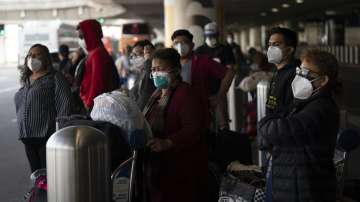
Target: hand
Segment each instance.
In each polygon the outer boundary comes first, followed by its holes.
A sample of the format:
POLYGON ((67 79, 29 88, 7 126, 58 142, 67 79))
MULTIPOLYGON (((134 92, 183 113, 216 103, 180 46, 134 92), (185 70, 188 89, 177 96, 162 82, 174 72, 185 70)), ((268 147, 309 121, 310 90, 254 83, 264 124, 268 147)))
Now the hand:
POLYGON ((148 45, 144 47, 144 57, 146 60, 150 59, 153 52, 153 50, 151 46, 148 45))
POLYGON ((147 145, 148 146, 149 146, 152 151, 159 152, 165 151, 170 149, 173 145, 172 141, 169 139, 163 139, 155 138, 151 140, 150 140, 147 145))

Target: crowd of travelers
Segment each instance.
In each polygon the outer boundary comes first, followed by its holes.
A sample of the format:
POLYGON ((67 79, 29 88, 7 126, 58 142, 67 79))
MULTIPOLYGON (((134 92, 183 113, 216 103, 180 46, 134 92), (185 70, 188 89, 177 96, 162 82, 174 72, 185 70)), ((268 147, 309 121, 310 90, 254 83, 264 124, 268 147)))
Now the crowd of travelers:
MULTIPOLYGON (((102 26, 95 20, 83 20, 77 27, 79 38, 79 49, 71 54, 66 44, 59 47, 59 65, 54 68, 48 48, 41 44, 35 44, 28 51, 20 76, 21 86, 15 96, 15 102, 20 141, 24 144, 26 153, 32 172, 46 167, 46 142, 56 130, 56 118, 73 114, 90 115, 94 106, 94 100, 103 94, 115 91, 130 98, 143 113, 144 118, 151 129, 153 137, 147 142, 144 158, 152 159, 146 166, 147 198, 141 201, 162 202, 202 202, 217 201, 209 190, 212 182, 208 173, 210 160, 222 172, 227 169, 216 164, 220 160, 212 149, 219 139, 211 136, 220 136, 230 129, 227 102, 227 92, 234 79, 239 81, 237 85, 249 98, 246 103, 253 103, 256 98, 256 86, 260 81, 267 80, 270 84, 266 105, 266 115, 260 122, 256 122, 256 107, 251 108, 254 120, 246 123, 240 133, 258 144, 259 148, 267 153, 266 176, 266 201, 286 202, 325 201, 330 202, 336 200, 336 179, 333 159, 337 135, 339 128, 339 110, 333 97, 337 82, 338 63, 335 57, 329 53, 315 49, 306 49, 299 59, 294 58, 298 42, 297 33, 287 28, 276 27, 270 30, 267 49, 263 51, 251 48, 246 55, 242 53, 239 45, 235 43, 234 34, 230 32, 226 35, 226 43, 221 43, 218 26, 214 22, 207 24, 204 28, 205 43, 196 49, 191 32, 185 29, 175 30, 171 36, 172 46, 167 48, 156 47, 148 40, 139 41, 129 47, 114 61, 102 44, 102 26)), ((242 108, 245 103, 235 103, 242 108)), ((222 139, 225 148, 227 140, 222 139)))

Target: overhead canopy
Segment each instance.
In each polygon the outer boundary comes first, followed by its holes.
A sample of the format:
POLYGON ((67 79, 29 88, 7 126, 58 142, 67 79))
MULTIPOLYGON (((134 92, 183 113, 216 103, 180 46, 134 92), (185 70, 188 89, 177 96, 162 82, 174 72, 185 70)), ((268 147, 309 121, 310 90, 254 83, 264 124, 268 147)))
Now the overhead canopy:
POLYGON ((119 4, 114 3, 112 0, 0 0, 0 22, 12 21, 33 20, 52 20, 56 19, 67 20, 78 20, 91 18, 110 17, 114 16, 119 15, 125 12, 125 9, 119 4))
MULTIPOLYGON (((100 17, 118 19, 118 18, 139 19, 146 21, 155 27, 164 28, 164 0, 0 0, 0 22, 12 20, 44 20, 48 19, 77 20, 100 17)), ((360 0, 200 0, 203 2, 223 2, 225 22, 226 25, 236 24, 242 26, 267 24, 279 21, 298 19, 320 19, 330 15, 341 15, 346 12, 357 10, 358 13, 360 9, 360 0)))
MULTIPOLYGON (((223 2, 225 22, 227 25, 234 24, 242 26, 265 24, 281 21, 295 19, 319 19, 327 15, 331 15, 335 14, 340 15, 349 9, 360 8, 360 0, 218 0, 219 2, 223 2)), ((126 12, 120 16, 131 17, 139 17, 149 22, 156 27, 163 27, 164 17, 163 0, 113 0, 126 8, 126 12)), ((217 0, 202 0, 204 1, 213 2, 217 0)))

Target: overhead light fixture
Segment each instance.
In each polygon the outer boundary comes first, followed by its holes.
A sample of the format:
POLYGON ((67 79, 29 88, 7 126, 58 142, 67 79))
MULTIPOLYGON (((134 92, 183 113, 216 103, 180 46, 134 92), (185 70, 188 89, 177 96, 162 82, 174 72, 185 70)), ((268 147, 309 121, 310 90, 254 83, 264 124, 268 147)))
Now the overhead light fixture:
POLYGON ((283 6, 281 7, 285 8, 289 8, 291 6, 289 4, 285 3, 281 5, 283 6))
POLYGON ((325 14, 328 15, 335 15, 338 13, 336 11, 332 10, 329 10, 325 11, 325 14))
POLYGON ((267 13, 265 12, 261 12, 260 15, 261 16, 265 17, 266 15, 267 17, 267 13))
POLYGON ((275 13, 279 11, 279 9, 277 8, 272 8, 271 11, 275 13))
POLYGON ((296 3, 300 4, 304 3, 304 0, 296 0, 296 3))

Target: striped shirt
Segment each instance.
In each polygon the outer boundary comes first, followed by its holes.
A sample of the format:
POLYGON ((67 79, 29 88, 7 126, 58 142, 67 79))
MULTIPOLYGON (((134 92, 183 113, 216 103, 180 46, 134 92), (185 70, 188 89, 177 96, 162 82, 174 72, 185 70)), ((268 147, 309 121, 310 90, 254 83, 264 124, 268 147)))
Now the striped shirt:
POLYGON ((29 80, 23 85, 15 95, 14 99, 16 108, 17 122, 19 130, 19 138, 35 138, 48 137, 55 131, 56 125, 56 117, 70 115, 72 110, 72 97, 70 87, 64 77, 59 72, 50 72, 31 83, 29 80))

